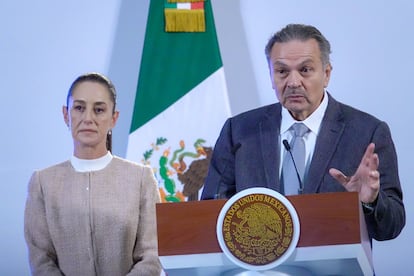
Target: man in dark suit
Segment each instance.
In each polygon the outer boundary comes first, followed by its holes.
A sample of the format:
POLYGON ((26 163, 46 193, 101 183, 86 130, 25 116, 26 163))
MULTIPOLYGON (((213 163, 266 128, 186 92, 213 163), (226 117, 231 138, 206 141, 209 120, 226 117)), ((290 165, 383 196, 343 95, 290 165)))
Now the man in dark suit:
POLYGON ((271 37, 265 49, 273 87, 280 102, 240 114, 227 120, 216 143, 201 199, 228 198, 242 190, 253 187, 266 187, 287 194, 283 191, 297 191, 301 193, 318 193, 356 191, 363 207, 370 237, 379 240, 393 239, 400 233, 405 224, 405 212, 398 172, 397 157, 390 131, 386 123, 368 114, 336 101, 326 90, 332 69, 329 57, 331 51, 329 42, 314 26, 290 24, 271 37), (283 146, 283 140, 292 141, 293 131, 291 127, 295 123, 305 124, 307 131, 303 138, 306 150, 304 168, 300 176, 301 180, 299 189, 289 187, 290 183, 283 183, 283 166, 284 158, 292 158, 283 146))

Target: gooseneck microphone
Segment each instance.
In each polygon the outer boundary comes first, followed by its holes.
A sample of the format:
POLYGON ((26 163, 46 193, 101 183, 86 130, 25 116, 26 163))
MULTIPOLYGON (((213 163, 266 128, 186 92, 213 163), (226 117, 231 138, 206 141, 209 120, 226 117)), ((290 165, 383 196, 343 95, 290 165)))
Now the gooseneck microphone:
POLYGON ((291 151, 291 148, 288 141, 285 138, 282 142, 286 150, 287 151, 288 151, 293 162, 293 163, 295 170, 299 183, 298 195, 299 194, 303 194, 303 184, 297 168, 296 163, 294 159, 293 155, 291 151))
MULTIPOLYGON (((220 189, 221 187, 223 177, 227 170, 228 166, 228 164, 227 163, 221 175, 220 180, 216 188, 216 193, 214 195, 214 199, 220 199, 221 197, 220 189)), ((231 148, 231 153, 234 155, 241 146, 241 142, 237 143, 231 148)))

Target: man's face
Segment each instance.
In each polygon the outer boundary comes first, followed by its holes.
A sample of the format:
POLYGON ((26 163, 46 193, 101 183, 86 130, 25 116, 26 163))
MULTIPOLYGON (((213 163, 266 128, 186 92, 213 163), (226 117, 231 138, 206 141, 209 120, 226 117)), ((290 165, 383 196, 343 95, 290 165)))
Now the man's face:
POLYGON ((314 38, 306 41, 294 40, 282 43, 275 43, 272 48, 270 55, 269 66, 272 83, 273 88, 279 101, 285 108, 289 110, 293 117, 298 120, 304 120, 314 112, 322 101, 324 93, 324 88, 328 86, 331 71, 332 69, 330 64, 323 66, 321 59, 321 53, 317 42, 314 38))

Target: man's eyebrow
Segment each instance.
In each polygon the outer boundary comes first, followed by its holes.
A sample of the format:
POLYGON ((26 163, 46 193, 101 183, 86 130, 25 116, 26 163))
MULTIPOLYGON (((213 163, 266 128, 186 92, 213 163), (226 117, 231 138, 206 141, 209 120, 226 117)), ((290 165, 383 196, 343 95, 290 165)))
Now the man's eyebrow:
MULTIPOLYGON (((277 60, 273 62, 273 66, 278 66, 285 67, 289 66, 287 64, 279 60, 277 60)), ((309 59, 306 59, 300 63, 299 62, 298 66, 302 66, 308 63, 311 63, 315 61, 311 58, 307 58, 309 59)))
POLYGON ((288 66, 286 64, 278 60, 277 59, 274 63, 273 61, 273 65, 276 66, 288 66))
POLYGON ((314 59, 310 58, 307 59, 300 63, 300 65, 303 65, 309 63, 313 63, 314 61, 314 59))

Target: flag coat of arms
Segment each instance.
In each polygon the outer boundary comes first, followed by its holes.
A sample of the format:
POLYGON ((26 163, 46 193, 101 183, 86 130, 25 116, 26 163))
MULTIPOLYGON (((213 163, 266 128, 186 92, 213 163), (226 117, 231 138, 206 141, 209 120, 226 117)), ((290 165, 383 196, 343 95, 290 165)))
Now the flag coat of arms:
POLYGON ((151 0, 148 16, 144 45, 139 73, 137 89, 126 157, 128 159, 151 166, 157 179, 161 196, 163 202, 175 202, 199 199, 214 145, 224 121, 230 114, 225 78, 210 1, 151 0))

